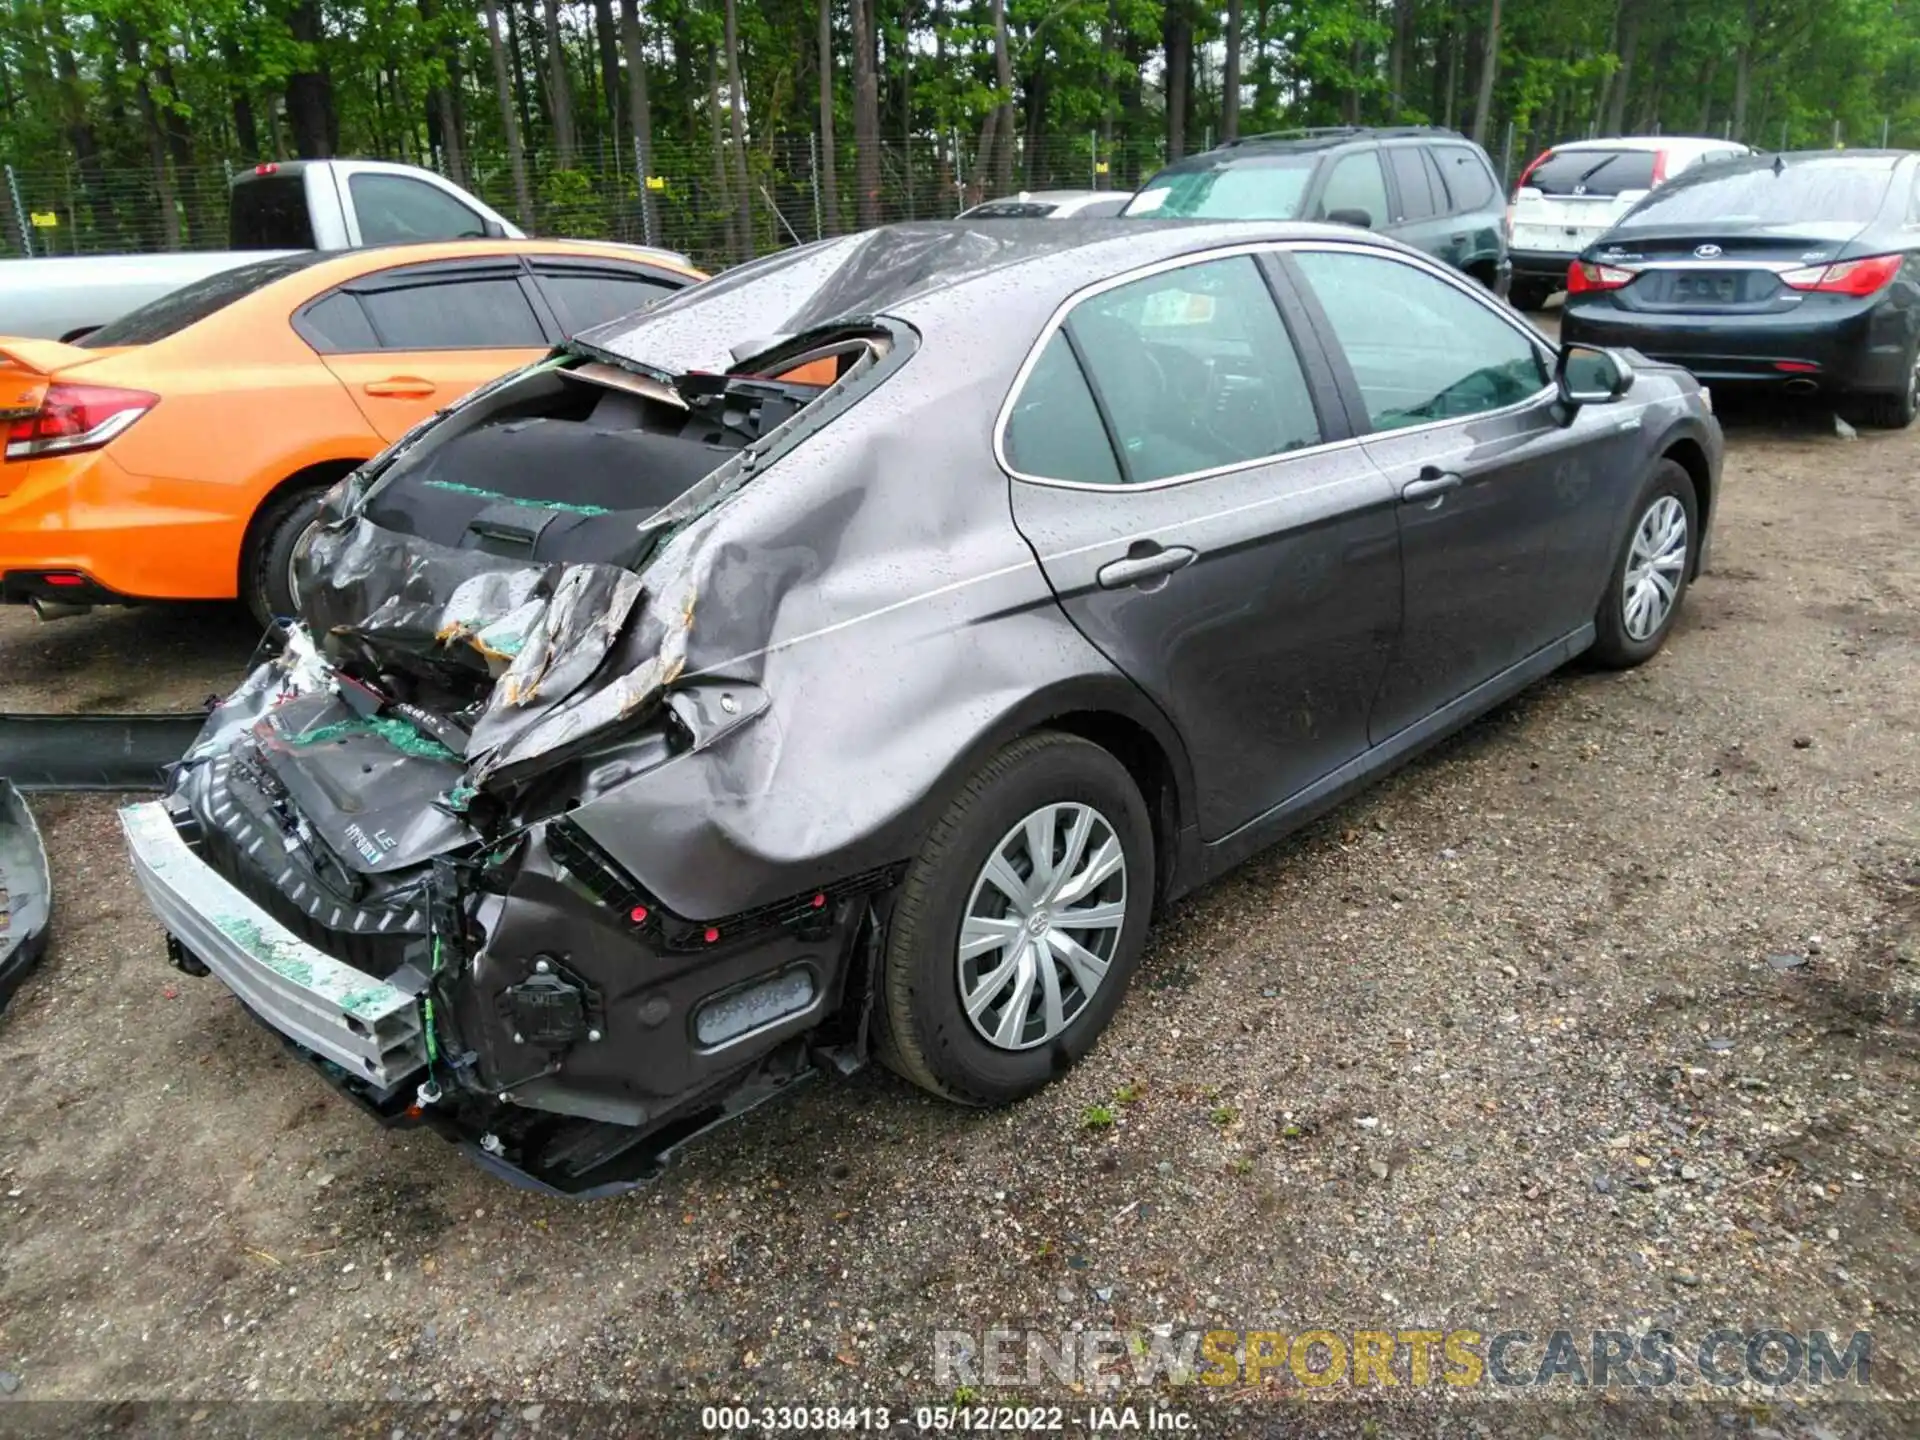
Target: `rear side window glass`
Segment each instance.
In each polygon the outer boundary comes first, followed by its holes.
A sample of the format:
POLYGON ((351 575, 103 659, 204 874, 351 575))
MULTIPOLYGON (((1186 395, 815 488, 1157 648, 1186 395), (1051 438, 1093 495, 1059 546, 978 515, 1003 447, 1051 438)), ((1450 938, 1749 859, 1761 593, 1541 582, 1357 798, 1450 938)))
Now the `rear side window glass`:
POLYGON ((346 292, 337 292, 303 309, 296 319, 296 330, 320 353, 345 353, 370 352, 380 348, 379 342, 358 298, 346 292))
POLYGON ((1181 267, 1094 295, 1076 307, 1066 322, 1118 443, 1129 483, 1142 483, 1239 466, 1318 442, 1319 424, 1293 343, 1253 258, 1242 256, 1181 267))
POLYGON ((323 257, 316 251, 307 254, 257 262, 233 268, 183 286, 92 331, 78 343, 85 348, 103 348, 154 343, 174 335, 265 286, 301 270, 323 257))
POLYGON ((1384 181, 1377 152, 1361 151, 1344 157, 1335 164, 1326 182, 1318 207, 1318 218, 1327 219, 1340 210, 1363 211, 1369 218, 1369 227, 1377 229, 1386 224, 1388 207, 1384 181))
POLYGON ((304 180, 300 173, 243 179, 232 187, 230 202, 230 239, 234 249, 311 249, 315 243, 304 180))
POLYGON ((1475 150, 1459 145, 1443 145, 1434 148, 1435 158, 1439 165, 1451 200, 1452 212, 1457 213, 1480 209, 1491 203, 1495 196, 1495 184, 1486 161, 1475 150))
POLYGON ((408 177, 359 172, 349 177, 348 186, 358 220, 363 245, 484 237, 484 223, 478 213, 435 186, 408 177))
POLYGON ((365 292, 360 297, 383 349, 404 350, 543 347, 548 343, 531 305, 517 279, 504 275, 365 292))
POLYGON ((1385 151, 1399 194, 1399 221, 1410 222, 1424 220, 1441 213, 1444 207, 1436 200, 1428 166, 1420 148, 1403 146, 1385 151))
POLYGON ((1121 485, 1121 473, 1087 381, 1064 333, 1057 331, 1046 345, 1024 384, 1005 430, 1005 448, 1008 465, 1019 474, 1041 478, 1099 485, 1121 485))
POLYGON ((1615 196, 1625 191, 1644 191, 1653 188, 1656 157, 1654 151, 1634 149, 1605 150, 1578 149, 1550 153, 1529 175, 1527 185, 1547 196, 1574 195, 1615 196))
POLYGON ((1884 163, 1786 163, 1777 173, 1769 162, 1732 170, 1719 166, 1700 167, 1653 192, 1618 223, 1621 230, 1704 222, 1733 227, 1811 222, 1858 225, 1876 219, 1891 187, 1892 167, 1884 163))
POLYGON ((675 292, 679 288, 656 278, 590 268, 565 269, 536 266, 535 270, 540 286, 554 305, 566 333, 571 336, 602 323, 623 317, 675 292))

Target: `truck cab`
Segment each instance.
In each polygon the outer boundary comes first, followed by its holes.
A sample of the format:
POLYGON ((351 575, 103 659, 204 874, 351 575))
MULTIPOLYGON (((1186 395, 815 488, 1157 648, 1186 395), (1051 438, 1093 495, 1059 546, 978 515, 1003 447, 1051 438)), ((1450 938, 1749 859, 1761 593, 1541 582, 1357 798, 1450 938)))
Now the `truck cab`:
POLYGON ((525 238, 522 231, 469 193, 433 172, 406 165, 360 160, 270 162, 256 166, 251 174, 235 177, 230 196, 230 245, 236 250, 349 249, 378 244, 474 238, 525 238))

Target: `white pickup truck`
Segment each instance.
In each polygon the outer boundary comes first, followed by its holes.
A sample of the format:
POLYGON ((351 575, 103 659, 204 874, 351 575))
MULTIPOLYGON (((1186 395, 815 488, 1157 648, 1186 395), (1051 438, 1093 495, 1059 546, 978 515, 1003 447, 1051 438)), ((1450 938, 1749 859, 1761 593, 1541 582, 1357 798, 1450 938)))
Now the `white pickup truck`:
MULTIPOLYGON (((435 173, 408 165, 358 160, 265 163, 234 179, 230 193, 229 251, 86 256, 0 261, 0 335, 72 341, 131 310, 193 281, 249 262, 304 249, 335 250, 390 243, 467 238, 522 238, 523 232, 468 192, 435 173)), ((682 264, 685 258, 659 250, 656 254, 682 264)))

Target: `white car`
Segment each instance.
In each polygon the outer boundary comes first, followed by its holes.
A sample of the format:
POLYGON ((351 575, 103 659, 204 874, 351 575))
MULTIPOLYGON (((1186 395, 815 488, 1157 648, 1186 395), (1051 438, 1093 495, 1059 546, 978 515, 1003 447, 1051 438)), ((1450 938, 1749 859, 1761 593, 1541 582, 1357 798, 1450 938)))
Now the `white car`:
POLYGON ((1131 191, 1056 190, 1051 191, 1027 192, 984 202, 960 213, 959 219, 1047 218, 1052 219, 1111 217, 1118 215, 1132 197, 1131 191))
POLYGON ((1539 309, 1551 294, 1564 289, 1568 268, 1577 255, 1619 221, 1635 203, 1664 181, 1700 163, 1751 154, 1751 147, 1726 140, 1664 136, 1603 138, 1565 143, 1543 153, 1523 171, 1508 211, 1508 244, 1513 264, 1510 300, 1519 309, 1539 309))

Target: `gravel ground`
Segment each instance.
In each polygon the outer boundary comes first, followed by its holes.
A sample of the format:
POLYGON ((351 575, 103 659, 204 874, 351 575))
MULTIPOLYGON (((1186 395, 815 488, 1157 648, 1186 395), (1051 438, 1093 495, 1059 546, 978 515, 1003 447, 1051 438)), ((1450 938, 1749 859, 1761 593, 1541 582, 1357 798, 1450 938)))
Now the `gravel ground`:
MULTIPOLYGON (((1085 1065, 1037 1099, 1000 1114, 961 1113, 877 1071, 813 1086, 711 1139, 648 1191, 592 1205, 549 1201, 486 1179, 430 1134, 380 1132, 273 1044, 219 987, 172 972, 127 869, 110 799, 47 796, 37 806, 56 870, 58 931, 47 961, 0 1021, 0 1399, 438 1400, 408 1421, 539 1429, 541 1401, 894 1403, 954 1398, 934 1369, 934 1331, 990 1327, 1531 1330, 1672 1327, 1684 1344, 1722 1326, 1872 1331, 1872 1392, 1920 1395, 1920 1204, 1914 1138, 1920 1023, 1920 434, 1838 439, 1820 415, 1735 420, 1715 557, 1666 653, 1640 672, 1556 676, 1335 815, 1165 915, 1120 1018, 1085 1065)), ((176 708, 231 683, 252 645, 246 624, 221 610, 156 610, 40 625, 0 613, 6 709, 176 708)), ((1625 1409, 1829 1435, 1912 1432, 1920 1413, 1885 1404, 1807 1414, 1722 1391, 1713 1404, 1625 1409)), ((1219 1417, 1222 1391, 1164 1387, 1134 1395, 1219 1417)), ((1052 1380, 982 1397, 1084 1401, 1052 1380)), ((659 1431, 695 1429, 683 1407, 659 1431)))

